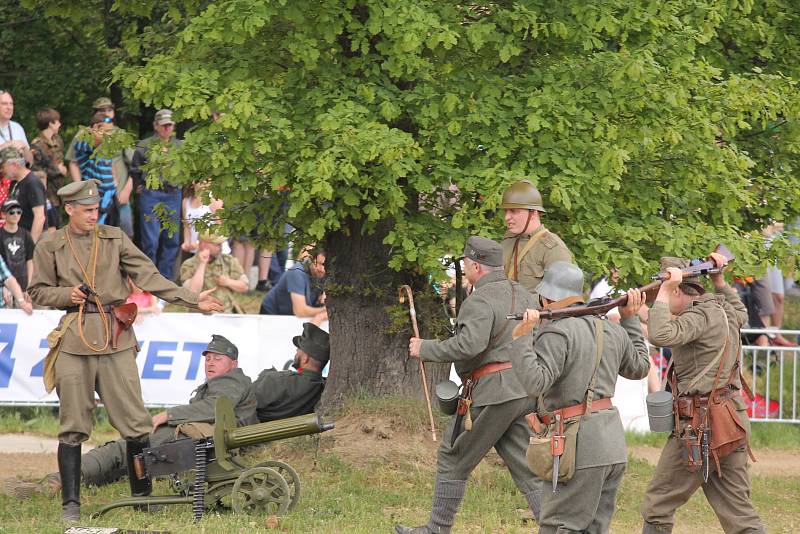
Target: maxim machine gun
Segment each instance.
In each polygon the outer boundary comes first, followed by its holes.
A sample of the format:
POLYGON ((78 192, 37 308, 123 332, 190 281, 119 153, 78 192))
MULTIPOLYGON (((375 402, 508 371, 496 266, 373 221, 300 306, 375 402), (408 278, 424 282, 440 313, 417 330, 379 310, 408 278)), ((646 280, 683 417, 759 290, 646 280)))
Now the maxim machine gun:
POLYGON ((171 504, 191 504, 195 521, 199 521, 205 509, 214 506, 230 506, 236 513, 275 515, 282 515, 295 506, 300 497, 300 481, 295 469, 283 462, 270 460, 252 467, 245 465, 233 451, 241 447, 323 432, 334 428, 334 423, 323 423, 319 415, 311 414, 252 425, 237 427, 234 412, 229 399, 223 395, 217 401, 214 437, 195 440, 187 437, 145 449, 133 459, 137 477, 169 475, 177 495, 137 497, 125 498, 106 505, 92 515, 97 517, 113 509, 128 506, 142 507, 171 504), (193 470, 193 480, 185 474, 193 470))

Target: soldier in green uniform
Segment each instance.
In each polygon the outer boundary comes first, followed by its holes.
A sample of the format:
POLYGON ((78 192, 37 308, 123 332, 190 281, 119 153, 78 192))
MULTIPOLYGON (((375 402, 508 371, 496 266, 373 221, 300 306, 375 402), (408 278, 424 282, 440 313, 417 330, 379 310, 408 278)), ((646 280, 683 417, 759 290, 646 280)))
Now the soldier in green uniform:
MULTIPOLYGON (((34 274, 28 289, 34 304, 67 310, 57 329, 47 337, 51 349, 45 363, 45 380, 48 390, 56 389, 60 402, 59 416, 60 420, 58 458, 62 487, 62 517, 68 521, 80 518, 80 444, 89 438, 92 424, 91 415, 95 404, 94 391, 98 393, 108 411, 110 422, 127 442, 127 456, 132 456, 148 445, 151 419, 143 404, 135 357, 138 347, 132 328, 116 319, 115 307, 125 302, 129 294, 128 276, 140 287, 165 300, 205 311, 219 311, 222 307, 209 291, 199 294, 179 287, 162 277, 150 261, 119 228, 97 224, 99 199, 97 180, 71 183, 57 191, 64 204, 69 223, 39 243, 34 251, 34 274)), ((150 481, 131 478, 131 490, 134 495, 148 495, 151 489, 150 481)))
MULTIPOLYGON (((716 388, 718 398, 731 398, 736 408, 736 415, 749 436, 750 424, 740 392, 742 385, 739 372, 740 329, 747 321, 747 311, 735 291, 726 282, 722 274, 710 275, 716 294, 707 294, 702 286, 695 282, 683 281, 680 267, 685 267, 689 262, 668 258, 661 261, 670 276, 661 286, 655 302, 649 313, 648 334, 651 344, 671 348, 678 399, 692 399, 694 405, 707 403, 717 376, 722 377, 716 388)), ((675 510, 682 505, 701 487, 726 533, 764 533, 765 529, 750 500, 750 482, 747 470, 748 453, 744 445, 720 461, 721 474, 712 468, 705 483, 700 471, 688 472, 685 449, 673 431, 663 449, 655 472, 646 492, 641 510, 644 521, 643 534, 668 533, 673 530, 675 510)), ((713 252, 710 256, 719 267, 725 266, 726 258, 713 252)), ((680 416, 681 432, 693 421, 680 416)))
MULTIPOLYGON (((575 456, 575 472, 570 480, 559 482, 554 493, 547 482, 542 495, 539 533, 586 532, 608 532, 617 493, 626 466, 627 458, 624 430, 618 411, 611 403, 618 375, 635 380, 647 377, 651 362, 636 312, 645 300, 641 291, 633 289, 628 292, 628 304, 620 309, 620 324, 592 316, 563 318, 545 322, 537 330, 532 340, 529 334, 538 320, 539 312, 532 309, 527 311, 525 321, 516 327, 513 333, 515 340, 508 348, 514 372, 528 395, 540 398, 538 409, 541 418, 547 421, 556 413, 563 418, 580 418, 575 456), (593 405, 586 414, 589 399, 593 405)), ((548 266, 538 290, 548 308, 557 309, 582 302, 584 276, 576 265, 558 261, 548 266)))
POLYGON ((397 524, 396 533, 449 533, 465 493, 467 478, 492 446, 503 459, 517 486, 525 495, 534 514, 538 515, 539 484, 526 465, 525 452, 532 432, 523 417, 534 410, 536 404, 526 394, 511 367, 508 351, 501 348, 511 341, 512 326, 505 316, 510 313, 518 313, 533 306, 533 297, 519 284, 507 279, 503 271, 502 247, 490 239, 472 236, 468 239, 464 253, 464 274, 475 289, 464 302, 458 314, 455 336, 443 341, 410 338, 410 355, 428 362, 453 363, 465 386, 472 384, 471 398, 462 401, 466 408, 464 416, 456 415, 446 427, 438 452, 437 470, 431 514, 427 525, 415 529, 397 524))
POLYGON ((216 287, 215 297, 222 302, 225 313, 234 313, 236 309, 235 293, 245 293, 248 289, 248 278, 237 259, 230 255, 221 253, 221 245, 226 241, 225 237, 208 233, 204 233, 199 236, 200 243, 198 253, 183 262, 180 269, 180 281, 184 287, 197 292, 210 289, 216 287))
POLYGON ((323 392, 325 381, 321 373, 329 359, 329 334, 312 323, 308 322, 303 324, 302 336, 294 336, 293 342, 297 349, 293 364, 296 371, 277 371, 273 368, 264 370, 254 382, 253 388, 257 401, 257 413, 259 421, 264 422, 312 413, 323 392))
MULTIPOLYGON (((224 395, 231 400, 238 425, 242 426, 257 423, 255 397, 251 389, 251 381, 238 366, 238 348, 222 335, 213 335, 204 352, 206 381, 197 388, 188 404, 173 407, 153 417, 153 430, 150 436, 150 445, 156 446, 178 438, 191 437, 196 439, 213 435, 216 399, 224 395)), ((114 482, 127 473, 126 440, 117 440, 95 448, 81 456, 81 478, 84 485, 100 486, 114 482)), ((43 492, 46 488, 60 487, 60 477, 56 473, 46 476, 40 484, 21 482, 11 489, 18 497, 24 497, 32 492, 43 492)))
POLYGON ((536 289, 543 277, 546 267, 556 261, 572 262, 572 255, 561 238, 544 227, 541 220, 541 213, 545 212, 540 192, 527 179, 512 184, 504 193, 501 205, 508 230, 502 241, 505 272, 508 278, 518 282, 538 300, 536 289))

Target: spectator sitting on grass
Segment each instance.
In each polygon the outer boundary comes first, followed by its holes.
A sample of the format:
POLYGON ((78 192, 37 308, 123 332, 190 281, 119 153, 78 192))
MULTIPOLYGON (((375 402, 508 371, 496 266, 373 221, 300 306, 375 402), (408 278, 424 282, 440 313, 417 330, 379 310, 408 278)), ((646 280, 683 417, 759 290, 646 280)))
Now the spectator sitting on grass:
POLYGON ((312 283, 312 279, 319 281, 325 276, 325 268, 326 252, 321 249, 311 250, 310 255, 304 260, 294 265, 283 274, 276 285, 267 294, 262 302, 260 309, 260 314, 267 315, 294 315, 299 318, 311 318, 311 322, 318 325, 327 320, 327 311, 324 305, 324 292, 312 283))
POLYGON ((234 298, 234 293, 245 293, 248 289, 248 279, 238 261, 231 255, 222 254, 222 244, 226 241, 225 237, 207 233, 199 235, 200 242, 197 254, 183 262, 180 269, 180 280, 183 286, 193 291, 210 289, 214 287, 218 288, 214 295, 223 305, 225 313, 233 313, 241 311, 234 298))

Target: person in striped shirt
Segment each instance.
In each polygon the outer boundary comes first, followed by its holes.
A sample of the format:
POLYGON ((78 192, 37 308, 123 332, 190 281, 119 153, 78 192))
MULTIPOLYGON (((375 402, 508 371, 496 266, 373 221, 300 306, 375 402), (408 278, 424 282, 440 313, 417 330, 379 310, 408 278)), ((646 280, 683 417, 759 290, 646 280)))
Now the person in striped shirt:
POLYGON ((102 142, 104 137, 114 129, 113 119, 109 117, 102 111, 96 111, 90 121, 90 128, 93 134, 92 143, 76 138, 71 145, 67 155, 70 162, 69 167, 70 175, 75 182, 92 179, 98 179, 101 183, 99 190, 101 196, 99 224, 119 226, 119 215, 118 206, 127 202, 131 192, 132 184, 128 181, 123 190, 118 193, 113 168, 113 159, 96 156, 95 151, 102 142))

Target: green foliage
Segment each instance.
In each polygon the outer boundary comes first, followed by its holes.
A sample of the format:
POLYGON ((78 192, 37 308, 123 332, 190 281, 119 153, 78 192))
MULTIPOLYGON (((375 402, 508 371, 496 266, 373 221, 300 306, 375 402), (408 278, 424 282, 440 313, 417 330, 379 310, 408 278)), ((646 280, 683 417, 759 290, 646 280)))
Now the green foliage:
MULTIPOLYGON (((391 248, 390 267, 440 272, 440 257, 457 254, 467 234, 502 235, 502 221, 497 210, 501 191, 514 180, 530 178, 543 190, 549 209, 545 223, 564 238, 585 270, 600 272, 613 265, 638 278, 654 269, 654 259, 665 253, 696 256, 724 241, 738 254, 740 269, 752 269, 765 255, 759 229, 773 220, 793 220, 800 210, 797 196, 800 100, 795 82, 798 47, 798 7, 790 2, 592 2, 573 4, 534 2, 471 5, 449 2, 227 0, 210 4, 188 20, 166 12, 162 24, 186 24, 141 64, 138 43, 128 42, 129 61, 119 64, 113 74, 147 104, 169 106, 196 125, 173 157, 172 180, 211 179, 214 195, 226 201, 225 222, 235 232, 255 228, 265 241, 278 239, 281 219, 296 226, 295 242, 317 241, 334 232, 373 233, 391 248), (382 233, 377 223, 389 220, 392 228, 382 233), (217 122, 210 120, 213 110, 224 113, 217 122)), ((144 30, 142 42, 155 40, 156 25, 144 30)), ((789 256, 789 248, 776 247, 771 254, 789 256)))

